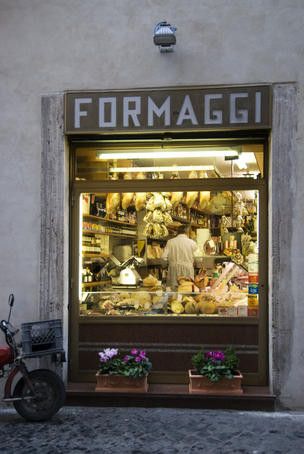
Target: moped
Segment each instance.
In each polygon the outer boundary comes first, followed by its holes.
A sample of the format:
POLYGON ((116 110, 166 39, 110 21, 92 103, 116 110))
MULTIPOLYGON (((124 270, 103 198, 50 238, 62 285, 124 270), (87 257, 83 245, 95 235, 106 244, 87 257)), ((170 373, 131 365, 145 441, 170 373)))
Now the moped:
POLYGON ((16 343, 15 336, 20 330, 14 328, 10 321, 11 314, 14 303, 14 296, 12 293, 9 297, 9 313, 8 320, 1 320, 0 324, 0 328, 4 334, 7 346, 0 346, 0 378, 6 377, 3 402, 12 402, 17 412, 24 418, 29 421, 44 421, 49 419, 58 412, 63 405, 65 400, 65 387, 63 382, 59 375, 49 369, 39 369, 29 370, 26 364, 26 359, 44 356, 48 355, 52 355, 52 360, 60 362, 65 361, 62 345, 62 339, 61 324, 61 320, 52 320, 40 322, 25 323, 21 325, 22 335, 22 339, 21 343, 16 343), (18 374, 21 376, 14 387, 14 380, 18 374))

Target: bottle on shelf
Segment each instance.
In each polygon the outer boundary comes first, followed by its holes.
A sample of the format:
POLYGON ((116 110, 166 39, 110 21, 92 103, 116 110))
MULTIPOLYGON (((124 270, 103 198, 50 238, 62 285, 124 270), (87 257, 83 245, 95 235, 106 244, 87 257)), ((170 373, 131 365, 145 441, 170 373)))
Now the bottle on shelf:
POLYGON ((88 283, 93 281, 93 274, 87 266, 83 271, 82 269, 82 275, 83 283, 88 283))

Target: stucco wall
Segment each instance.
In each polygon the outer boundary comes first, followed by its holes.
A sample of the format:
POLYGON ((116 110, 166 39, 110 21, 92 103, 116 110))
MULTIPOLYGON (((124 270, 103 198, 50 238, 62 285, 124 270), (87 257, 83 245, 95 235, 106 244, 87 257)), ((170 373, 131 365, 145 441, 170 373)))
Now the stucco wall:
MULTIPOLYGON (((304 251, 302 228, 304 215, 304 168, 303 145, 304 108, 303 99, 304 57, 303 45, 304 39, 303 21, 304 5, 303 0, 190 0, 186 2, 178 0, 51 0, 0 0, 0 173, 0 246, 1 250, 0 269, 0 287, 1 311, 5 311, 8 293, 14 291, 16 298, 15 322, 39 317, 40 204, 41 144, 41 96, 69 89, 92 89, 125 88, 183 85, 231 84, 297 81, 298 125, 291 161, 294 172, 291 178, 283 180, 287 190, 292 193, 292 219, 287 220, 291 238, 291 251, 284 256, 285 263, 281 271, 282 283, 292 294, 293 328, 290 333, 292 339, 290 355, 286 354, 280 367, 292 371, 285 374, 279 389, 284 393, 282 400, 288 405, 304 407, 304 401, 299 399, 299 376, 302 367, 296 365, 304 358, 302 336, 304 309, 301 286, 304 251), (177 26, 177 44, 174 54, 160 54, 152 42, 153 29, 156 23, 165 19, 177 26), (290 271, 284 275, 284 266, 290 271)), ((286 306, 292 302, 282 301, 286 306)))

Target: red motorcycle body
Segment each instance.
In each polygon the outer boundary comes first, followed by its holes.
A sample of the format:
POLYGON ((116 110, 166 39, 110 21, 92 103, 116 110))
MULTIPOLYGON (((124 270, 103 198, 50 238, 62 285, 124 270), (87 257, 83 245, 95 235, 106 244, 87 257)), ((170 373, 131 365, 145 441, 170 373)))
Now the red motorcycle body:
POLYGON ((13 357, 12 352, 10 347, 6 346, 0 346, 0 368, 4 367, 4 366, 13 362, 13 357))

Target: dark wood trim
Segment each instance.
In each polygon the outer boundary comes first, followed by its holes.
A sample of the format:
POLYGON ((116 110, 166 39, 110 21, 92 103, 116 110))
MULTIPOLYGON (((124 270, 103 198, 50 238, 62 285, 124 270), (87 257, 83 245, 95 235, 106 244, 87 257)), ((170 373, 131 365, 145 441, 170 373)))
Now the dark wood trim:
POLYGON ((70 344, 70 358, 69 371, 71 380, 77 380, 79 367, 78 354, 79 324, 79 305, 77 301, 77 284, 79 268, 77 256, 78 247, 74 247, 79 244, 79 233, 80 229, 79 222, 79 197, 76 197, 74 192, 72 190, 71 195, 72 195, 70 203, 71 203, 71 227, 70 268, 71 272, 70 289, 70 328, 69 332, 70 344))
MULTIPOLYGON (((109 325, 140 323, 141 324, 169 325, 173 324, 214 325, 220 324, 229 325, 244 325, 244 327, 259 324, 259 340, 258 344, 259 360, 259 374, 246 375, 251 384, 266 384, 268 380, 268 306, 267 302, 268 294, 268 207, 267 203, 268 197, 267 178, 268 172, 267 168, 268 157, 267 140, 264 133, 263 138, 258 136, 258 142, 264 141, 264 179, 249 179, 245 178, 217 179, 165 180, 128 180, 128 191, 146 192, 148 183, 151 191, 179 191, 182 185, 184 190, 232 190, 258 190, 260 197, 260 220, 259 227, 260 233, 259 242, 260 306, 260 314, 259 318, 246 317, 242 318, 214 317, 191 317, 187 318, 171 317, 80 317, 77 299, 77 291, 75 287, 79 273, 78 266, 78 253, 75 247, 71 247, 71 258, 70 262, 72 277, 70 289, 70 341, 71 348, 70 377, 71 381, 77 381, 85 371, 79 371, 78 363, 79 327, 86 324, 109 325)), ((105 181, 91 182, 75 181, 71 183, 71 245, 79 245, 79 195, 83 192, 123 192, 125 188, 125 181, 105 181)), ((71 170, 74 169, 74 156, 71 152, 71 170)), ((248 143, 249 139, 243 138, 242 141, 248 143)), ((72 170, 71 176, 75 174, 72 170)))
POLYGON ((186 316, 188 317, 180 316, 162 316, 102 316, 98 317, 90 316, 79 316, 79 325, 94 324, 118 324, 125 323, 130 324, 134 323, 145 324, 169 324, 197 325, 195 324, 206 325, 220 324, 229 325, 258 325, 260 320, 256 317, 241 317, 207 316, 186 316))
MULTIPOLYGON (((247 190, 245 189, 257 190, 266 185, 265 181, 261 179, 243 178, 231 178, 227 179, 212 178, 208 179, 189 179, 167 180, 128 180, 128 192, 147 192, 147 184, 151 192, 179 191, 182 187, 184 191, 190 190, 193 191, 204 191, 208 190, 212 191, 247 190)), ((73 185, 73 191, 77 196, 85 192, 125 192, 126 188, 124 180, 108 180, 104 181, 94 181, 90 182, 82 181, 76 181, 73 185)))

